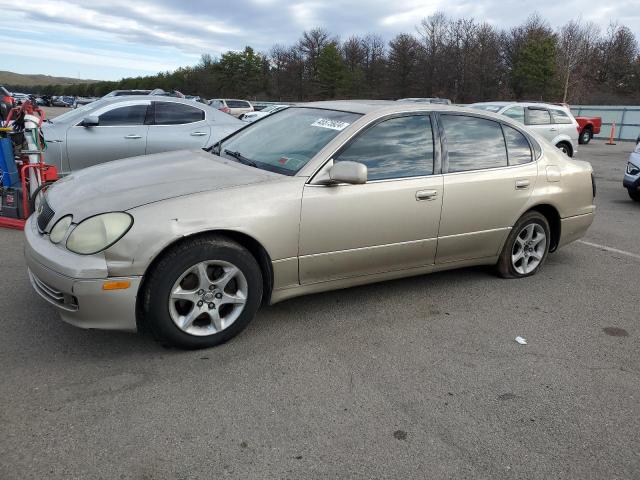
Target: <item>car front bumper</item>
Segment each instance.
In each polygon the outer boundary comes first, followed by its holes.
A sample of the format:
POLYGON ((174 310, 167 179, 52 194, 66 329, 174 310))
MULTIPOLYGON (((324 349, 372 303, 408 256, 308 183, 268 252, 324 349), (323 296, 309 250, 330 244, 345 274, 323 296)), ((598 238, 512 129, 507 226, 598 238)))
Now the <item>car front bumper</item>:
MULTIPOLYGON (((625 168, 625 174, 623 180, 623 185, 625 188, 640 191, 640 174, 632 175, 628 173, 625 168)), ((635 151, 631 153, 628 164, 629 163, 639 168, 640 168, 640 153, 636 153, 635 151)))
POLYGON ((138 276, 126 277, 109 277, 106 262, 103 257, 94 255, 90 256, 77 255, 58 247, 50 242, 47 236, 39 234, 35 222, 35 216, 31 216, 25 226, 25 258, 31 283, 35 291, 44 299, 55 307, 64 321, 81 328, 89 328, 133 331, 137 330, 136 317, 136 302, 137 294, 142 278, 138 276), (109 290, 102 289, 106 281, 130 281, 130 285, 127 289, 109 290))

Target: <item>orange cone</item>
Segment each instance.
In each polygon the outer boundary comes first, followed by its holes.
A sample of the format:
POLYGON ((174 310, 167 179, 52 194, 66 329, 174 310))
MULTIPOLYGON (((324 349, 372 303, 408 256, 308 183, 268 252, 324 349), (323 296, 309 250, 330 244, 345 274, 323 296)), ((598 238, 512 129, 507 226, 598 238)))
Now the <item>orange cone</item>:
POLYGON ((608 145, 616 145, 615 141, 614 143, 615 129, 615 122, 613 122, 612 125, 610 133, 609 141, 604 144, 608 145))

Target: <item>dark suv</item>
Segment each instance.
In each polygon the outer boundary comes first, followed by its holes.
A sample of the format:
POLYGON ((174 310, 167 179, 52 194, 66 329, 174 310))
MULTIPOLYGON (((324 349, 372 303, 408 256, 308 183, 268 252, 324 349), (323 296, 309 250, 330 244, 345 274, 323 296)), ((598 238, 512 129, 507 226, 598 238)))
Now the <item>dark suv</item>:
POLYGON ((13 107, 14 103, 13 97, 12 97, 10 92, 4 87, 0 85, 0 120, 4 121, 7 117, 9 110, 13 107))

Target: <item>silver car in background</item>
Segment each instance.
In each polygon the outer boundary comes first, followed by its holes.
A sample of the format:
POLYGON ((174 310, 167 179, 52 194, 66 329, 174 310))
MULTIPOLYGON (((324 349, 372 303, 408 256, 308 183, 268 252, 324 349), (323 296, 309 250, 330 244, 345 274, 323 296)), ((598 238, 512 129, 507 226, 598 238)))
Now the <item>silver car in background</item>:
POLYGON ((504 115, 518 121, 547 140, 565 153, 570 157, 574 156, 578 149, 579 125, 568 108, 560 105, 532 102, 487 102, 473 104, 469 107, 504 115))
POLYGON ((44 124, 43 132, 47 146, 45 162, 56 166, 61 173, 65 174, 94 165, 123 158, 184 149, 197 149, 206 147, 242 127, 244 123, 211 107, 188 100, 170 97, 145 95, 104 98, 70 111, 44 124))
POLYGON ((257 111, 253 111, 248 113, 243 114, 239 117, 243 122, 250 123, 271 114, 289 107, 289 105, 281 104, 275 105, 270 105, 261 110, 257 111))

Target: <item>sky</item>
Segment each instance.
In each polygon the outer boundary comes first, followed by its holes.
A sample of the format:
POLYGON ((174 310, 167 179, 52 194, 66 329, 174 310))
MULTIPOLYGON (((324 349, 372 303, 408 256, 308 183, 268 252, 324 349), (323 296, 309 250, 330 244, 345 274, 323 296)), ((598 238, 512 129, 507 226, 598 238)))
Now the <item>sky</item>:
POLYGON ((421 19, 441 10, 453 18, 465 17, 488 22, 500 28, 508 28, 520 23, 535 10, 554 27, 576 18, 597 23, 604 31, 611 21, 627 25, 640 39, 640 0, 539 0, 535 1, 497 0, 357 0, 353 1, 291 0, 154 0, 31 0, 19 2, 15 0, 0 0, 0 42, 4 47, 0 59, 0 70, 106 80, 115 80, 127 76, 147 75, 197 63, 202 52, 217 56, 228 50, 241 50, 247 45, 266 53, 274 43, 292 45, 304 30, 319 26, 344 39, 353 34, 377 33, 387 40, 402 32, 414 33, 421 19))

